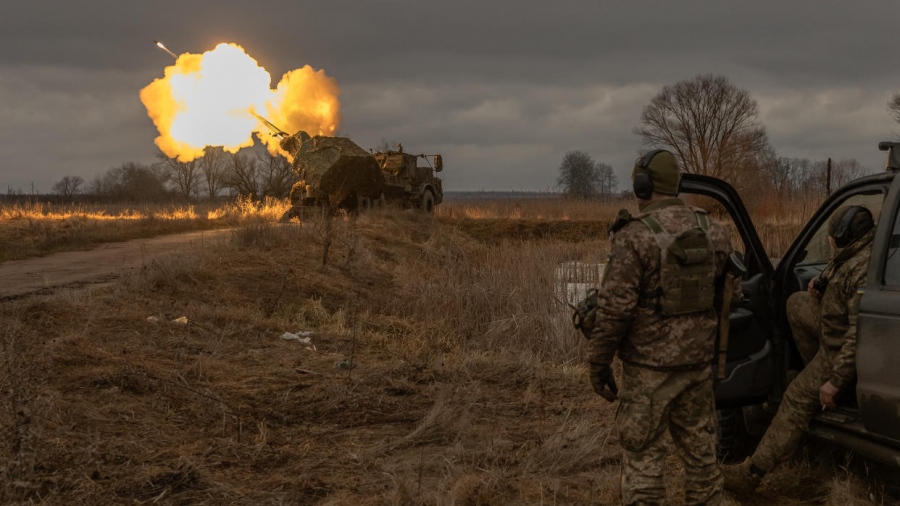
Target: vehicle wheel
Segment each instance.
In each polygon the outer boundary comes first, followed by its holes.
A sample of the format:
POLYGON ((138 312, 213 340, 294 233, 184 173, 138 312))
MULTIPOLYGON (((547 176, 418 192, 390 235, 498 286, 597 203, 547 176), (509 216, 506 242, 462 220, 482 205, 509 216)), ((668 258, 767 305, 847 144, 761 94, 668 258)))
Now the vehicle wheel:
POLYGON ((748 433, 742 408, 727 408, 717 410, 716 452, 717 458, 720 462, 730 463, 741 460, 751 452, 755 446, 755 439, 748 433))
POLYGON ((430 190, 426 190, 423 194, 421 201, 421 210, 428 214, 433 214, 434 210, 434 195, 430 190))
POLYGON ((358 199, 356 209, 357 212, 364 212, 369 210, 372 206, 372 201, 369 197, 361 196, 358 199))
POLYGON ((280 223, 288 223, 291 219, 296 218, 301 219, 301 209, 299 205, 295 205, 290 208, 283 214, 279 220, 280 223))

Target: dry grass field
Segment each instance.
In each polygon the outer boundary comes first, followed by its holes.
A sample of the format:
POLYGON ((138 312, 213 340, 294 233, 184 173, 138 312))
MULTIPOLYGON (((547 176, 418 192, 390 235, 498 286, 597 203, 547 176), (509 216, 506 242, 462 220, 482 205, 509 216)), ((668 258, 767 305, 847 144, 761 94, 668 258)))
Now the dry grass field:
POLYGON ((50 254, 65 251, 89 249, 101 243, 151 237, 159 235, 231 227, 252 222, 277 220, 288 207, 285 201, 270 199, 260 203, 241 201, 223 205, 204 204, 179 206, 144 205, 140 206, 84 204, 66 205, 52 205, 38 200, 22 203, 0 204, 0 262, 50 254))
MULTIPOLYGON (((373 505, 617 504, 620 452, 610 425, 616 408, 592 393, 582 361, 583 345, 554 289, 554 267, 568 261, 601 262, 606 253, 605 224, 615 213, 615 206, 524 202, 444 203, 435 218, 388 208, 354 218, 311 216, 302 223, 274 224, 278 212, 256 218, 249 212, 225 243, 205 245, 191 254, 152 262, 108 287, 0 302, 0 504, 95 505, 99 504, 244 505, 282 504, 373 505)), ((768 478, 755 504, 891 504, 898 489, 877 470, 851 456, 817 445, 768 478)), ((678 459, 671 458, 672 497, 677 498, 678 459)), ((26 230, 36 234, 59 225, 49 219, 26 230)), ((200 215, 188 221, 212 221, 200 215)))

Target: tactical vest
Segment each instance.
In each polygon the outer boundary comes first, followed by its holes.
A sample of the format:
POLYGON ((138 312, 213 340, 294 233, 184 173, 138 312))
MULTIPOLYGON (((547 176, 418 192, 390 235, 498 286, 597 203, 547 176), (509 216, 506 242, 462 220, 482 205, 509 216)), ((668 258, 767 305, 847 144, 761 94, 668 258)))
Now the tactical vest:
POLYGON ((643 297, 644 306, 653 305, 663 316, 673 316, 709 310, 713 307, 715 295, 715 256, 713 244, 708 235, 709 223, 708 214, 702 210, 694 210, 698 225, 673 236, 668 233, 652 215, 643 215, 637 218, 650 229, 660 249, 660 275, 659 288, 656 292, 643 297))

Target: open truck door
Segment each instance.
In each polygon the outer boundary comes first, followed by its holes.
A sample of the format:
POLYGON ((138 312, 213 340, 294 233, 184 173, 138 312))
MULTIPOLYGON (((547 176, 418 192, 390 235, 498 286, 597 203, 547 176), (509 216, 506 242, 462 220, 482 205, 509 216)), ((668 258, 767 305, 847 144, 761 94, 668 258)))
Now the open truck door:
MULTIPOLYGON (((727 182, 711 177, 684 173, 681 185, 681 195, 701 195, 714 199, 729 215, 743 246, 740 248, 747 271, 741 282, 742 300, 732 304, 725 376, 715 389, 717 407, 735 407, 759 403, 765 400, 771 391, 777 374, 779 344, 775 339, 772 323, 771 282, 774 269, 745 207, 737 192, 727 182)), ((718 363, 714 363, 714 371, 718 372, 718 363)))
MULTIPOLYGON (((714 178, 684 174, 681 193, 707 196, 718 202, 730 217, 739 236, 748 272, 742 280, 744 300, 733 309, 730 316, 731 336, 728 343, 726 377, 715 390, 720 419, 720 456, 734 458, 727 445, 726 429, 736 430, 734 416, 742 411, 745 432, 759 436, 780 401, 787 384, 788 372, 801 370, 805 365, 795 346, 785 309, 788 298, 796 292, 806 290, 808 283, 826 267, 835 253, 828 241, 828 222, 841 205, 862 205, 870 210, 877 227, 867 279, 860 302, 857 338, 857 384, 841 392, 837 409, 817 413, 810 422, 809 434, 854 450, 869 458, 893 465, 900 465, 900 372, 893 364, 900 355, 900 178, 895 177, 900 170, 899 152, 889 154, 888 170, 849 182, 825 199, 781 257, 774 268, 738 195, 730 185, 714 178)), ((886 143, 888 148, 900 147, 900 143, 886 143)))

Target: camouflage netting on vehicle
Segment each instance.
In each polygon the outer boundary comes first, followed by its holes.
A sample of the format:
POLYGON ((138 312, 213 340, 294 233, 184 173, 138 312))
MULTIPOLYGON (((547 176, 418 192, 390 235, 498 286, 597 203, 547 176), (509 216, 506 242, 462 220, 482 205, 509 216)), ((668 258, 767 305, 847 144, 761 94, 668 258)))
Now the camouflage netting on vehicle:
POLYGON ((377 163, 371 154, 347 138, 343 137, 310 136, 305 132, 301 131, 283 140, 281 144, 284 149, 293 155, 293 169, 306 184, 314 186, 321 192, 338 202, 354 195, 376 198, 380 195, 384 182, 384 177, 377 163))

